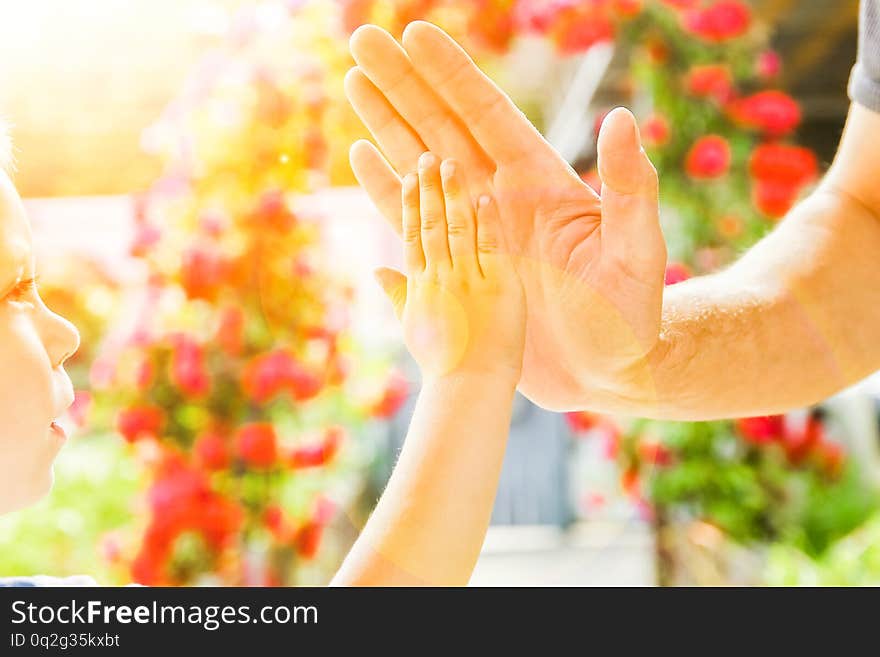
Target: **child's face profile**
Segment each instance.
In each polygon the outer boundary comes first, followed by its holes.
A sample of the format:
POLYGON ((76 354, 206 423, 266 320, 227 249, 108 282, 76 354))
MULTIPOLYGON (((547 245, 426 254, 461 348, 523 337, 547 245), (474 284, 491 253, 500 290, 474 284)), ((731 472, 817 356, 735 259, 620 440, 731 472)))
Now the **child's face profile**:
POLYGON ((0 513, 20 508, 38 499, 50 489, 53 481, 52 464, 65 439, 64 432, 53 422, 72 404, 73 394, 71 381, 63 369, 64 361, 78 349, 79 334, 71 323, 50 311, 41 300, 34 283, 34 268, 30 230, 21 201, 9 177, 0 170, 0 513))

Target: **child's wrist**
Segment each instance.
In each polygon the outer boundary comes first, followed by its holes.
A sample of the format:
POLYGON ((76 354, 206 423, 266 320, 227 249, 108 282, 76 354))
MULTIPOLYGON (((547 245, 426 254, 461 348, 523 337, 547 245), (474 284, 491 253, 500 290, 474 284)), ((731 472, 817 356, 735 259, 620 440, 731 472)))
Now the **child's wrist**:
POLYGON ((423 373, 423 385, 451 382, 456 383, 471 383, 486 386, 492 386, 496 389, 501 390, 506 389, 515 390, 520 378, 520 372, 513 368, 504 368, 500 367, 491 369, 454 369, 444 373, 423 373))

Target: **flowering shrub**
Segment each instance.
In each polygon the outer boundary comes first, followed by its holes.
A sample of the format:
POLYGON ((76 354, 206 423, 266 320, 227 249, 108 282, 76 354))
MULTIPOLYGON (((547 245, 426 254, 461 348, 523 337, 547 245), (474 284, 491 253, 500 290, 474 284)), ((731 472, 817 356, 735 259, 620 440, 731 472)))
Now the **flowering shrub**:
MULTIPOLYGON (((223 49, 211 55, 143 141, 166 160, 166 170, 140 204, 132 252, 151 272, 135 327, 123 342, 112 342, 91 373, 104 401, 120 407, 116 429, 150 467, 153 480, 145 501, 148 520, 133 552, 114 548, 116 558, 129 558, 134 579, 150 585, 218 581, 235 584, 295 583, 299 565, 319 557, 324 529, 336 511, 327 494, 346 478, 358 429, 366 418, 390 418, 406 397, 407 381, 365 358, 346 330, 352 291, 331 272, 321 245, 321 218, 302 211, 297 199, 326 185, 353 183, 347 160, 347 146, 364 132, 342 96, 342 77, 350 64, 345 38, 362 22, 380 23, 398 37, 407 23, 420 18, 438 22, 480 57, 504 52, 519 34, 544 35, 564 57, 610 40, 630 55, 631 88, 648 101, 641 123, 644 141, 659 172, 665 227, 671 259, 665 282, 671 285, 718 267, 765 233, 819 174, 815 155, 791 142, 801 116, 796 102, 772 86, 781 68, 745 3, 732 0, 349 0, 270 3, 242 11, 232 23, 223 49)), ((623 427, 610 418, 581 413, 568 416, 574 430, 602 434, 607 456, 621 462, 621 487, 648 517, 689 516, 710 522, 739 540, 789 540, 809 499, 796 494, 804 480, 815 490, 831 490, 848 470, 842 448, 825 434, 818 416, 799 428, 780 417, 689 425, 640 421, 623 427)), ((850 516, 811 545, 822 546, 855 520, 850 516)), ((594 170, 582 177, 597 187, 594 170)))
MULTIPOLYGON (((773 86, 783 62, 765 45, 766 30, 756 26, 747 4, 734 0, 640 2, 639 11, 615 21, 614 43, 628 51, 632 92, 646 112, 640 122, 642 138, 659 173, 662 217, 670 254, 665 283, 670 286, 721 267, 765 234, 793 205, 820 172, 814 153, 790 141, 802 117, 797 101, 773 86)), ((812 412, 803 421, 798 414, 712 423, 620 422, 583 413, 568 416, 576 433, 588 436, 614 436, 615 449, 605 451, 620 463, 620 488, 643 514, 661 525, 696 520, 709 523, 739 542, 785 542, 817 555, 864 519, 877 498, 860 481, 840 442, 829 432, 820 413, 812 412)), ((583 173, 585 181, 595 179, 595 171, 583 173)))
POLYGON ((132 579, 151 585, 213 582, 260 585, 297 583, 301 565, 319 557, 324 529, 336 514, 333 491, 356 487, 358 456, 353 444, 366 419, 392 417, 406 397, 407 382, 358 349, 349 332, 348 311, 354 291, 330 268, 321 241, 322 216, 303 212, 299 199, 338 178, 335 161, 360 132, 340 91, 347 63, 344 35, 332 6, 316 2, 267 5, 239 12, 223 48, 209 57, 155 126, 145 132, 145 144, 165 160, 165 172, 138 204, 132 254, 143 261, 149 276, 133 329, 110 340, 91 372, 103 406, 116 408, 115 429, 147 466, 152 478, 143 503, 146 522, 133 546, 117 549, 117 558, 129 560, 132 579))

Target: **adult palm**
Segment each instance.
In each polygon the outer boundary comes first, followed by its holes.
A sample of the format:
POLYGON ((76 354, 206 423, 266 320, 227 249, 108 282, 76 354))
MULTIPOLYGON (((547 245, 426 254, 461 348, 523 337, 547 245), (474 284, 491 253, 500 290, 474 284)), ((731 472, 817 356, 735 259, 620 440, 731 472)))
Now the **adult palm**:
POLYGON ((407 26, 401 44, 378 26, 362 26, 352 36, 350 46, 357 65, 345 79, 346 95, 382 150, 382 154, 367 140, 352 145, 351 161, 356 177, 385 216, 399 231, 401 210, 400 175, 416 170, 419 155, 426 150, 456 161, 463 170, 470 194, 492 193, 498 201, 506 240, 525 288, 528 312, 526 346, 520 390, 539 405, 556 410, 613 406, 613 398, 627 396, 635 389, 650 389, 650 356, 658 341, 666 252, 658 220, 656 173, 643 151, 632 114, 620 108, 606 116, 599 138, 599 171, 603 184, 601 197, 586 185, 499 88, 485 76, 455 41, 435 25, 419 21, 407 26))

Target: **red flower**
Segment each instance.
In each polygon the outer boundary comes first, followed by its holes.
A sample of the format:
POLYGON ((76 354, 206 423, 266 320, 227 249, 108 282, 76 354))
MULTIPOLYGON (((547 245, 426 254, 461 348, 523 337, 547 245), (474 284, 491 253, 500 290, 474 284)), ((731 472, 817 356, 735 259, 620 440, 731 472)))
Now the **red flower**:
MULTIPOLYGON (((550 2, 536 2, 528 1, 518 3, 515 12, 514 22, 522 29, 548 35, 554 42, 561 53, 568 54, 585 51, 598 42, 612 39, 614 32, 611 11, 607 0, 550 0, 550 2)), ((632 10, 635 3, 620 1, 617 8, 623 11, 632 10)))
POLYGON ((737 430, 746 441, 758 445, 762 445, 779 439, 783 436, 785 428, 784 420, 784 416, 780 415, 774 415, 772 416, 763 416, 747 418, 743 418, 736 421, 737 430))
POLYGON ((198 436, 194 444, 193 451, 196 459, 203 468, 210 471, 221 470, 227 467, 230 461, 230 457, 226 442, 221 435, 212 431, 207 431, 198 436))
POLYGON ((761 131, 771 136, 778 136, 786 134, 792 130, 799 124, 801 117, 800 107, 791 97, 781 91, 773 90, 759 92, 747 97, 733 101, 728 104, 727 110, 732 119, 746 127, 761 131))
POLYGON ((612 9, 616 15, 622 18, 632 18, 639 14, 643 8, 643 4, 642 0, 612 0, 612 9))
POLYGON ((795 186, 803 185, 815 178, 818 172, 818 165, 816 156, 810 149, 802 147, 772 142, 760 144, 753 150, 749 162, 749 173, 753 178, 761 180, 770 180, 795 186))
POLYGON ((689 279, 692 275, 691 271, 684 263, 672 262, 667 264, 664 281, 665 285, 673 285, 689 279))
POLYGON ((660 65, 665 63, 669 57, 669 46, 662 40, 657 38, 653 38, 648 40, 645 48, 650 62, 655 65, 660 65))
POLYGON ((673 455, 671 451, 660 441, 649 439, 642 439, 639 444, 638 449, 639 455, 641 459, 650 464, 662 467, 671 464, 673 455))
POLYGON ((670 129, 669 124, 665 117, 659 114, 652 114, 642 123, 640 131, 644 142, 646 145, 655 147, 664 145, 668 142, 670 135, 670 129))
POLYGON ((324 526, 313 521, 309 521, 300 527, 296 532, 295 545, 298 555, 305 559, 314 559, 320 546, 323 535, 324 526))
POLYGON ((183 253, 180 274, 180 282, 188 297, 192 299, 204 299, 210 301, 215 299, 221 285, 224 281, 228 270, 227 264, 217 251, 199 247, 194 247, 183 253))
POLYGON ((603 418, 600 422, 599 426, 603 442, 603 448, 602 452, 604 457, 609 460, 613 460, 617 458, 620 450, 621 432, 618 426, 609 419, 603 418))
POLYGON ((251 399, 258 403, 264 403, 283 391, 288 391, 295 400, 302 401, 312 398, 319 393, 323 385, 321 379, 307 370, 286 350, 278 349, 253 358, 246 366, 242 374, 242 388, 251 399))
POLYGON ((375 418, 388 419, 394 416, 407 399, 409 392, 409 383, 400 371, 394 370, 390 375, 382 396, 378 402, 371 408, 371 415, 375 418))
POLYGON ((599 42, 612 40, 614 33, 613 25, 607 16, 600 14, 574 16, 563 20, 554 29, 552 37, 558 48, 562 54, 572 54, 584 52, 599 42))
POLYGON ((131 565, 130 572, 133 582, 146 586, 156 586, 165 583, 165 570, 164 563, 167 558, 166 551, 159 553, 142 546, 131 565))
POLYGON ((274 531, 279 529, 282 525, 284 520, 283 510, 277 505, 272 504, 266 507, 263 518, 263 524, 269 529, 274 531))
POLYGON ((514 18, 513 13, 507 3, 494 0, 479 0, 478 5, 470 16, 468 26, 468 34, 493 51, 502 52, 507 49, 514 34, 514 18))
POLYGON ((130 248, 130 254, 134 257, 143 257, 158 243, 161 237, 161 233, 159 229, 146 223, 139 223, 135 229, 135 235, 130 248))
POLYGON ((722 137, 715 135, 708 135, 697 140, 691 148, 686 157, 685 168, 688 175, 695 179, 708 179, 720 177, 727 173, 731 160, 731 152, 727 141, 722 137))
POLYGON ((173 384, 178 387, 185 396, 195 399, 202 398, 208 394, 210 387, 210 379, 204 361, 204 353, 202 347, 191 337, 183 334, 179 334, 172 337, 173 348, 170 365, 169 377, 173 384))
POLYGON ((596 415, 586 411, 577 411, 565 413, 565 418, 569 426, 574 433, 579 433, 587 431, 598 425, 599 417, 596 415))
POLYGON ((278 188, 264 192, 253 215, 254 220, 259 226, 282 232, 289 230, 294 225, 296 218, 287 205, 284 192, 278 188))
POLYGON ((697 4, 699 0, 661 0, 662 3, 674 9, 678 10, 691 9, 697 4))
POLYGON ((799 464, 805 459, 815 446, 823 442, 824 434, 824 426, 818 417, 811 415, 807 419, 803 427, 786 431, 783 436, 783 446, 789 461, 793 464, 799 464))
POLYGON ((797 199, 798 191, 796 187, 786 183, 782 183, 772 180, 756 180, 753 185, 752 196, 753 202, 760 212, 772 218, 783 217, 791 208, 797 199))
POLYGON ((549 30, 560 7, 571 3, 564 1, 538 3, 533 1, 525 0, 516 3, 514 10, 514 22, 517 29, 526 32, 534 32, 540 34, 544 34, 549 30))
POLYGON ((846 457, 844 449, 840 444, 829 441, 823 441, 814 447, 814 453, 818 460, 820 465, 828 476, 835 477, 839 476, 844 466, 846 457))
POLYGON ((639 474, 637 469, 633 467, 629 467, 621 474, 620 481, 621 488, 628 496, 637 496, 639 492, 639 474))
POLYGON ((342 20, 343 25, 347 34, 351 34, 356 28, 363 24, 368 22, 370 18, 370 13, 373 7, 375 0, 340 0, 342 20))
POLYGON ((685 80, 685 85, 689 93, 697 97, 714 99, 721 104, 725 104, 733 97, 734 91, 732 78, 729 68, 725 65, 701 65, 692 67, 685 80))
POLYGON ((245 319, 243 311, 239 308, 230 306, 226 308, 221 312, 219 325, 216 335, 216 339, 221 349, 229 356, 236 356, 240 354, 243 348, 244 328, 244 323, 245 319))
POLYGON ((199 506, 199 517, 198 528, 210 547, 216 550, 223 548, 232 540, 237 533, 243 519, 243 514, 240 508, 231 500, 212 492, 199 506))
POLYGON ((296 531, 295 543, 298 555, 306 559, 314 558, 320 546, 325 527, 330 521, 335 513, 335 506, 333 502, 321 496, 316 502, 310 519, 296 531))
POLYGON ((129 443, 147 437, 157 437, 163 426, 165 418, 162 409, 156 406, 148 405, 132 406, 120 412, 117 417, 116 429, 129 443))
POLYGON ((152 361, 148 358, 144 358, 144 359, 137 368, 135 375, 135 383, 138 389, 142 391, 146 390, 152 385, 155 374, 155 368, 152 361))
POLYGON ((337 426, 328 428, 325 433, 323 439, 318 443, 296 447, 290 454, 288 461, 292 468, 303 468, 323 466, 334 458, 345 436, 345 432, 343 428, 337 426))
POLYGON ((287 389, 295 401, 305 401, 313 398, 318 395, 323 387, 323 381, 315 374, 307 370, 298 363, 297 362, 290 372, 286 382, 287 389))
POLYGON ((80 427, 84 426, 86 422, 93 403, 93 397, 91 392, 80 390, 75 392, 74 396, 74 400, 68 411, 71 419, 76 425, 80 427))
POLYGON ((783 216, 789 210, 796 200, 801 187, 815 178, 818 172, 817 159, 813 152, 806 148, 776 143, 765 143, 756 147, 750 158, 749 171, 753 179, 753 200, 758 210, 771 217, 783 216))
POLYGON ((781 72, 781 59, 778 53, 772 50, 766 50, 759 54, 755 64, 755 72, 762 79, 767 80, 774 78, 781 72))
POLYGON ((277 460, 277 440, 273 425, 269 423, 252 423, 243 426, 239 431, 237 439, 238 447, 238 453, 242 460, 249 465, 258 468, 268 468, 274 466, 277 460))
POLYGON ((718 232, 721 236, 729 239, 737 237, 742 234, 744 225, 742 219, 735 215, 730 214, 721 217, 717 220, 716 225, 718 232))
POLYGON ((737 0, 720 0, 707 7, 697 8, 686 11, 682 17, 683 28, 703 40, 712 43, 718 43, 741 36, 748 30, 751 21, 750 8, 745 4, 737 0))

